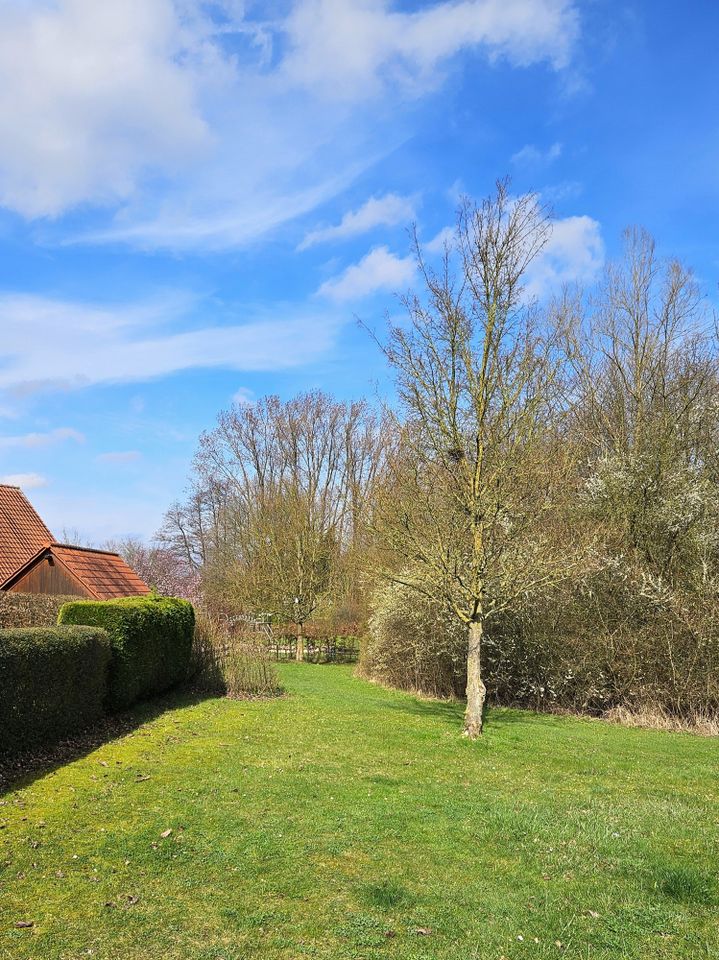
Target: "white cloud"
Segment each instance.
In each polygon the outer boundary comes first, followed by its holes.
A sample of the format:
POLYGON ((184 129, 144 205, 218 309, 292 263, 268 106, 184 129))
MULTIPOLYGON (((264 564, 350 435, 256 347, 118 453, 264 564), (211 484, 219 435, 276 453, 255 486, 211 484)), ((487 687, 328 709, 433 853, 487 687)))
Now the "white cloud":
POLYGON ((96 460, 101 463, 115 465, 121 465, 133 463, 142 459, 142 455, 139 451, 133 450, 128 451, 111 451, 97 455, 96 460))
MULTIPOLYGON (((33 2, 0 2, 0 109, 0 203, 30 218, 59 216, 82 205, 101 206, 92 228, 82 231, 86 242, 122 242, 141 248, 208 249, 245 245, 316 208, 346 188, 356 177, 412 133, 414 121, 402 103, 442 84, 442 65, 461 52, 522 66, 543 62, 556 69, 566 64, 579 29, 572 0, 441 0, 412 13, 399 12, 393 0, 293 0, 284 19, 262 5, 223 0, 37 0, 33 2)), ((44 226, 47 241, 68 239, 65 223, 44 226)))
POLYGON ((422 245, 423 250, 433 254, 442 254, 447 246, 452 247, 455 237, 455 228, 447 226, 439 231, 431 240, 422 245))
POLYGON ((48 481, 46 477, 36 473, 17 473, 0 476, 0 484, 3 484, 20 487, 26 490, 38 489, 48 485, 48 481))
POLYGON ((415 263, 412 257, 401 258, 391 253, 385 245, 373 249, 357 263, 348 267, 336 278, 327 281, 318 289, 318 294, 337 302, 357 300, 379 291, 390 291, 397 290, 407 285, 415 275, 415 263))
POLYGON ((389 0, 305 0, 296 4, 284 27, 292 50, 283 65, 284 72, 295 81, 319 91, 323 96, 333 99, 355 100, 375 96, 389 84, 417 93, 435 86, 442 80, 438 70, 443 63, 460 52, 479 48, 492 60, 504 58, 517 67, 548 60, 556 69, 567 65, 578 31, 578 19, 572 0, 447 0, 427 6, 416 12, 398 12, 389 0))
POLYGON ((56 3, 3 4, 0 13, 0 89, 13 93, 0 98, 0 201, 27 216, 56 215, 82 202, 111 203, 129 197, 145 172, 176 170, 178 156, 185 160, 210 142, 210 131, 198 107, 199 51, 193 49, 170 0, 60 0, 56 3))
POLYGON ((105 306, 48 299, 31 295, 0 295, 0 318, 4 327, 0 347, 0 388, 18 393, 80 388, 95 384, 141 381, 192 368, 220 368, 236 370, 282 370, 306 364, 331 348, 339 325, 334 315, 316 307, 311 310, 278 306, 248 313, 245 323, 207 326, 193 324, 193 311, 199 307, 191 298, 169 296, 142 303, 105 306))
POLYGON ((526 167, 534 169, 542 168, 548 166, 560 157, 562 152, 562 144, 557 142, 544 150, 532 144, 528 144, 512 155, 511 161, 515 166, 526 167))
POLYGON ((253 404, 255 400, 254 392, 250 389, 245 387, 241 387, 232 395, 232 402, 240 406, 249 406, 253 404))
POLYGON ((21 435, 9 436, 0 436, 0 448, 17 448, 34 449, 46 447, 69 440, 79 443, 85 442, 85 436, 75 429, 67 427, 61 427, 45 432, 33 432, 21 435))
POLYGON ((563 218, 553 222, 551 236, 543 251, 531 265, 528 271, 525 293, 527 297, 541 299, 549 294, 558 292, 565 283, 590 283, 596 279, 604 263, 605 251, 600 224, 587 215, 563 218))
POLYGON ((346 213, 339 224, 314 230, 307 234, 298 249, 303 250, 320 243, 342 240, 365 233, 379 226, 395 226, 399 224, 409 224, 415 216, 414 202, 411 198, 389 193, 381 197, 372 197, 357 210, 346 213))

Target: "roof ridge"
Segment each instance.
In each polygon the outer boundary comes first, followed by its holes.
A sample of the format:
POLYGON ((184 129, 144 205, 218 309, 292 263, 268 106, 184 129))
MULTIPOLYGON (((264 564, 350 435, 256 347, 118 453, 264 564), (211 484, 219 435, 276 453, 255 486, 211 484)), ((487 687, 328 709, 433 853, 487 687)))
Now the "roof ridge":
POLYGON ((118 552, 105 550, 98 548, 75 545, 54 541, 50 541, 48 546, 81 551, 92 553, 97 553, 109 556, 112 556, 124 559, 118 552))

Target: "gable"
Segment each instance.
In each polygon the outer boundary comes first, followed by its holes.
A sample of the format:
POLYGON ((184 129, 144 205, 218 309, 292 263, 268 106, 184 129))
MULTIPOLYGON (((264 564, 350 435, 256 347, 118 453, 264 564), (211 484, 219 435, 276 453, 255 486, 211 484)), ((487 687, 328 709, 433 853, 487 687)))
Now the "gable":
POLYGON ((35 556, 42 547, 53 540, 51 533, 18 487, 0 485, 0 584, 35 556))
POLYGON ((74 596, 86 598, 90 596, 86 589, 59 564, 55 562, 48 554, 43 554, 35 563, 30 565, 26 571, 8 587, 9 592, 53 595, 60 596, 74 596))

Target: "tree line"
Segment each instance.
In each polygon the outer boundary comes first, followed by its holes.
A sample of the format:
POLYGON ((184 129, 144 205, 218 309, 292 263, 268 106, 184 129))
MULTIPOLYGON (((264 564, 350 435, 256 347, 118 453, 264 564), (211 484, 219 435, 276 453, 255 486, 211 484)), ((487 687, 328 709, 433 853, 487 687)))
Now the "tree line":
POLYGON ((499 181, 494 193, 480 203, 464 200, 440 262, 428 260, 416 235, 413 242, 421 285, 401 299, 405 316, 375 338, 395 377, 397 401, 384 408, 311 391, 284 402, 273 396, 222 411, 214 428, 201 436, 186 497, 169 510, 157 545, 144 562, 165 563, 213 609, 296 624, 300 657, 305 626, 312 621, 359 624, 366 638, 362 669, 379 680, 440 695, 466 694, 465 734, 480 734, 486 694, 502 702, 603 712, 617 706, 658 708, 684 716, 719 708, 718 570, 719 546, 719 358, 715 320, 690 270, 676 260, 660 258, 653 239, 642 229, 626 230, 622 253, 592 289, 567 288, 540 304, 526 292, 529 270, 551 235, 551 217, 536 196, 513 197, 507 181, 499 181))

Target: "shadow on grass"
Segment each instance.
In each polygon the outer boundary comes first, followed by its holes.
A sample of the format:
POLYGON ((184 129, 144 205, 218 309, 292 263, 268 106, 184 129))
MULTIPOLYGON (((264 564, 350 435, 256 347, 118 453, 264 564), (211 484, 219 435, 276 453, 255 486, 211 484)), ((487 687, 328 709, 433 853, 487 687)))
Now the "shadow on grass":
POLYGON ((152 700, 137 704, 130 710, 103 718, 94 726, 62 740, 49 747, 37 747, 12 756, 0 755, 0 797, 11 790, 29 786, 38 779, 75 760, 82 758, 100 747, 129 734, 170 710, 194 705, 209 699, 221 698, 223 694, 184 688, 179 688, 152 700))
MULTIPOLYGON (((445 723, 462 730, 466 705, 464 701, 454 700, 424 700, 416 697, 407 700, 388 702, 382 705, 389 709, 403 712, 416 716, 445 723)), ((561 716, 547 712, 536 712, 531 710, 490 704, 484 709, 483 726, 485 731, 499 730, 520 723, 530 722, 551 726, 561 723, 561 716)))
POLYGON ((401 712, 431 720, 438 720, 456 726, 462 724, 465 708, 464 702, 448 700, 426 700, 414 698, 383 702, 381 707, 401 712))

